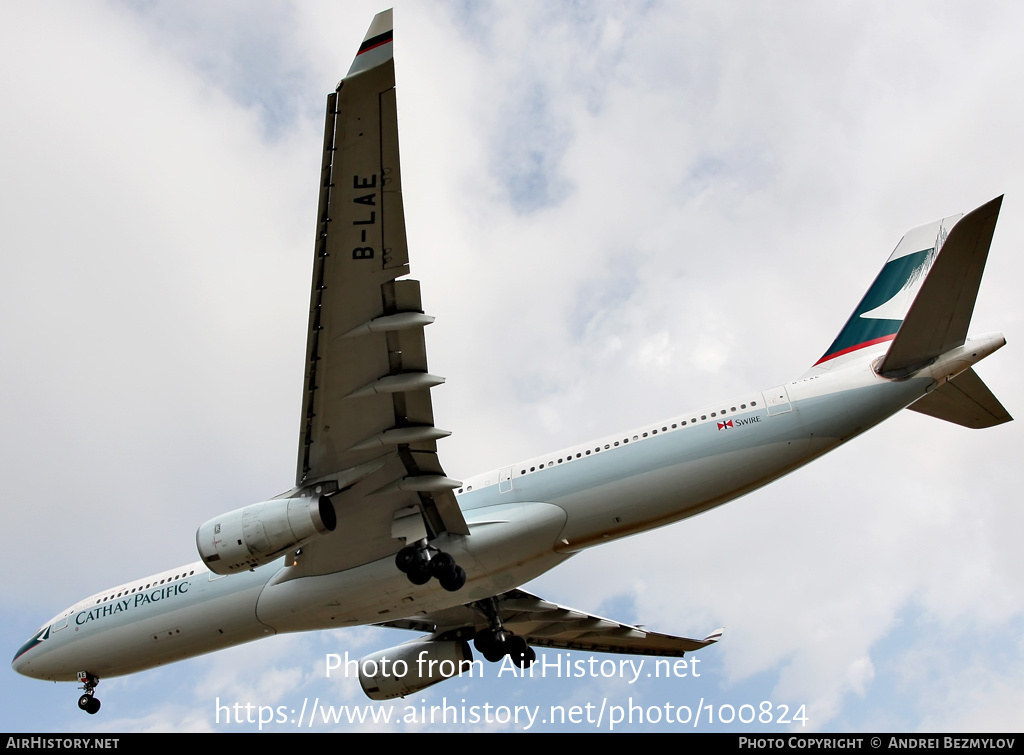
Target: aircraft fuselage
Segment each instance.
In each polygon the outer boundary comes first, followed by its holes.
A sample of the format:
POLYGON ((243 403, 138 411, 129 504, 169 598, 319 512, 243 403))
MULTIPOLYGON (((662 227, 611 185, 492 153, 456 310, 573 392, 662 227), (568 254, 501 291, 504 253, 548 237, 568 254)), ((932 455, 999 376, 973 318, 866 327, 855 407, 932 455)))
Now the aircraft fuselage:
POLYGON ((20 649, 13 666, 20 673, 47 680, 73 680, 82 668, 102 678, 131 673, 282 632, 341 627, 389 621, 482 599, 524 584, 583 549, 692 516, 739 497, 790 472, 894 414, 1003 344, 1000 334, 970 340, 959 357, 940 361, 908 378, 896 381, 878 376, 871 367, 876 353, 884 353, 885 345, 864 350, 862 357, 831 372, 812 372, 800 380, 622 433, 467 479, 457 496, 472 535, 442 535, 437 545, 465 567, 469 580, 457 594, 443 589, 434 581, 417 587, 398 571, 391 557, 339 572, 297 577, 279 562, 231 576, 216 576, 199 562, 105 591, 62 611, 20 649))

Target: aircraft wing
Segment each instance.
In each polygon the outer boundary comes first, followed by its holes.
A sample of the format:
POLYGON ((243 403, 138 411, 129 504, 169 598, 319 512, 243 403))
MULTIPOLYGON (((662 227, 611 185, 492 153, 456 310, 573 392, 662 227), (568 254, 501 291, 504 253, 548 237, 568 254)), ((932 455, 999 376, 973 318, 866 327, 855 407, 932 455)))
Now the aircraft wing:
MULTIPOLYGON (((503 627, 527 640, 530 645, 560 649, 636 655, 677 657, 717 642, 725 630, 719 629, 701 640, 692 639, 652 632, 642 627, 624 624, 553 603, 519 589, 514 589, 496 597, 503 627)), ((433 638, 466 638, 489 626, 486 614, 477 604, 471 603, 441 611, 377 625, 426 632, 433 638)))
POLYGON ((451 491, 461 483, 445 477, 436 453, 436 440, 451 433, 434 427, 430 389, 445 380, 428 372, 423 328, 435 319, 423 313, 418 282, 408 279, 408 255, 401 187, 393 50, 392 16, 389 10, 376 15, 348 73, 327 101, 295 489, 284 495, 330 495, 339 519, 336 531, 303 549, 303 559, 294 576, 331 572, 384 557, 403 546, 395 537, 433 537, 443 532, 470 533, 451 491))

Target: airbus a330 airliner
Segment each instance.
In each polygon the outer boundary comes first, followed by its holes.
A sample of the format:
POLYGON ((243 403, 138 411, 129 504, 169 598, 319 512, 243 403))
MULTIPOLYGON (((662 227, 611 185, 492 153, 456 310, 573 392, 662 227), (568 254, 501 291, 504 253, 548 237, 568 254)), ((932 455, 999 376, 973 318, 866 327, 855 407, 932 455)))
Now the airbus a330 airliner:
POLYGON ((535 661, 533 646, 676 657, 718 641, 720 630, 700 640, 659 634, 550 603, 518 588, 585 548, 690 517, 757 489, 824 454, 904 408, 977 429, 1011 420, 972 366, 1005 344, 1002 334, 966 337, 1001 202, 998 197, 964 216, 946 217, 905 234, 842 330, 820 359, 795 381, 676 415, 654 424, 509 465, 458 483, 444 475, 435 444, 449 433, 434 426, 430 390, 444 379, 428 373, 423 328, 434 320, 422 311, 418 281, 409 279, 398 145, 391 11, 376 15, 347 75, 328 96, 295 487, 275 498, 214 517, 197 530, 200 561, 104 590, 58 613, 17 650, 12 666, 18 673, 41 679, 81 682, 80 708, 94 714, 101 705, 93 692, 100 679, 139 671, 278 633, 372 624, 420 631, 423 637, 362 659, 360 682, 374 700, 404 696, 442 680, 472 656, 469 640, 489 662, 509 657, 523 667, 535 661))

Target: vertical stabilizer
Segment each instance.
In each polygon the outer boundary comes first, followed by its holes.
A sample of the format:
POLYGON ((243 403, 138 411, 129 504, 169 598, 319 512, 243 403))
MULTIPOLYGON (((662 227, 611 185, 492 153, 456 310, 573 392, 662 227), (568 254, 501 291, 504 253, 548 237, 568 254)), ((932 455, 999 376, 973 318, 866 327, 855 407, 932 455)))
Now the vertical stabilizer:
POLYGON ((830 368, 844 357, 871 346, 891 342, 879 372, 892 378, 908 374, 965 342, 1002 199, 998 197, 966 215, 954 215, 914 229, 906 233, 833 343, 814 366, 830 368))
POLYGON ((951 230, 963 215, 955 215, 916 228, 906 233, 897 246, 857 307, 825 354, 814 365, 825 366, 832 361, 870 346, 891 341, 895 338, 937 255, 951 230))
POLYGON ((965 342, 1003 197, 998 197, 963 217, 951 230, 935 259, 878 371, 883 375, 897 377, 915 370, 965 342))

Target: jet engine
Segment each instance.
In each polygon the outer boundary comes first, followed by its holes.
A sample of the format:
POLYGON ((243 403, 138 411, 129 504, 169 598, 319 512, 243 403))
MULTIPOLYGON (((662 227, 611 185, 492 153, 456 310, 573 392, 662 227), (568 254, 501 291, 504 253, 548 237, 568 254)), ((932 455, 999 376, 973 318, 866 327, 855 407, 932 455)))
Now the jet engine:
POLYGON ((196 539, 198 551, 205 565, 216 574, 227 575, 269 563, 287 551, 335 529, 337 520, 332 502, 326 496, 273 500, 248 506, 211 519, 197 530, 196 539))
POLYGON ((366 656, 359 661, 359 680, 365 694, 373 700, 386 700, 398 697, 403 697, 470 670, 473 659, 468 643, 460 640, 450 641, 432 641, 428 640, 407 643, 366 656))

